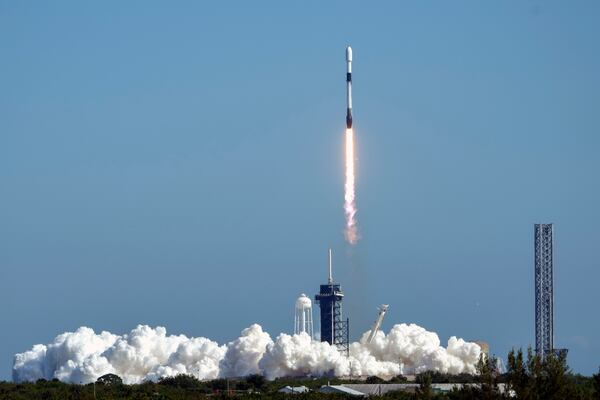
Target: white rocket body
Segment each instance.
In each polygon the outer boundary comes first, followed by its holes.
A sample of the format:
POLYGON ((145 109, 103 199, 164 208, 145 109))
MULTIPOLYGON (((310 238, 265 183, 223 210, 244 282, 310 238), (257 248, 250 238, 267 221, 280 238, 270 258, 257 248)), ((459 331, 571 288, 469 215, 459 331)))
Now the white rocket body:
POLYGON ((346 123, 347 129, 352 129, 352 50, 349 45, 346 49, 346 60, 347 70, 346 74, 347 92, 347 108, 346 123))

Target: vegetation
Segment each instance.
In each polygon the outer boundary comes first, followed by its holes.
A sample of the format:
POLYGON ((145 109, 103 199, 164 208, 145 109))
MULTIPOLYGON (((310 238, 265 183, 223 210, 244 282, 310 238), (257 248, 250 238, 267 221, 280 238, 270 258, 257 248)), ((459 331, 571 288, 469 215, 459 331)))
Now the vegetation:
POLYGON ((123 383, 122 379, 118 376, 114 374, 107 374, 102 376, 97 379, 96 384, 111 386, 118 386, 123 384, 123 383))
MULTIPOLYGON (((380 397, 387 399, 408 400, 430 399, 445 400, 489 400, 513 398, 527 400, 551 400, 555 399, 600 400, 600 370, 591 377, 570 373, 565 354, 549 355, 542 361, 529 348, 525 357, 521 349, 511 351, 508 356, 507 373, 499 374, 495 358, 480 358, 476 375, 452 375, 430 372, 417 375, 416 382, 419 386, 410 391, 389 392, 380 397), (436 392, 435 383, 460 383, 465 385, 446 393, 436 392), (504 385, 505 391, 500 390, 500 384, 504 385)), ((380 378, 370 377, 365 381, 330 378, 283 378, 270 381, 259 375, 253 375, 240 379, 218 379, 210 381, 200 381, 188 374, 162 378, 158 381, 132 385, 123 384, 122 379, 113 373, 101 377, 94 383, 83 385, 63 383, 55 379, 50 381, 42 379, 34 383, 22 383, 0 382, 0 399, 21 400, 61 400, 77 399, 84 400, 125 399, 148 400, 224 399, 234 397, 242 399, 290 399, 290 395, 278 393, 279 389, 285 386, 307 386, 313 392, 294 395, 298 400, 323 399, 339 399, 343 396, 319 393, 315 390, 326 384, 361 383, 384 383, 380 378)), ((405 383, 407 378, 399 376, 385 383, 405 383)))
POLYGON ((419 399, 428 400, 434 398, 434 393, 432 387, 432 379, 430 373, 426 373, 418 376, 416 381, 420 384, 416 392, 416 397, 419 399))

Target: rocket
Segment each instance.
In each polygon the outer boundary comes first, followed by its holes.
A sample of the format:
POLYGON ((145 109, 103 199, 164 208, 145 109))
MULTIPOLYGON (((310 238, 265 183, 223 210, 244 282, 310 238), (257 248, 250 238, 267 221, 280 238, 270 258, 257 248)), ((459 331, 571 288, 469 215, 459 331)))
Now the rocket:
POLYGON ((346 75, 347 97, 347 104, 346 125, 347 129, 352 129, 352 77, 351 73, 352 61, 352 50, 349 45, 346 49, 346 75))

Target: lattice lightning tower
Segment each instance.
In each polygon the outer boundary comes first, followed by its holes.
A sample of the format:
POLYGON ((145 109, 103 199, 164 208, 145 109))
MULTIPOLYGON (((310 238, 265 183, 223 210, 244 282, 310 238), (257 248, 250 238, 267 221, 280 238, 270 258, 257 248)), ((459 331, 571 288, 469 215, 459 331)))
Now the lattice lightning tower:
POLYGON ((553 335, 553 305, 554 301, 553 290, 553 224, 535 224, 534 229, 535 253, 535 343, 536 353, 542 358, 554 350, 553 335))

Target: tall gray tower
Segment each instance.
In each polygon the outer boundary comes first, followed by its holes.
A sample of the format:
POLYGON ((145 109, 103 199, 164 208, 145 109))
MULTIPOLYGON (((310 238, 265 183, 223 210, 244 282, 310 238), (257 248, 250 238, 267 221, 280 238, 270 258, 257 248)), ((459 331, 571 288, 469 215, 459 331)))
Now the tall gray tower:
POLYGON ((543 358, 548 354, 554 351, 553 334, 553 305, 554 301, 553 290, 553 224, 534 224, 534 231, 535 253, 535 346, 536 354, 543 358))

